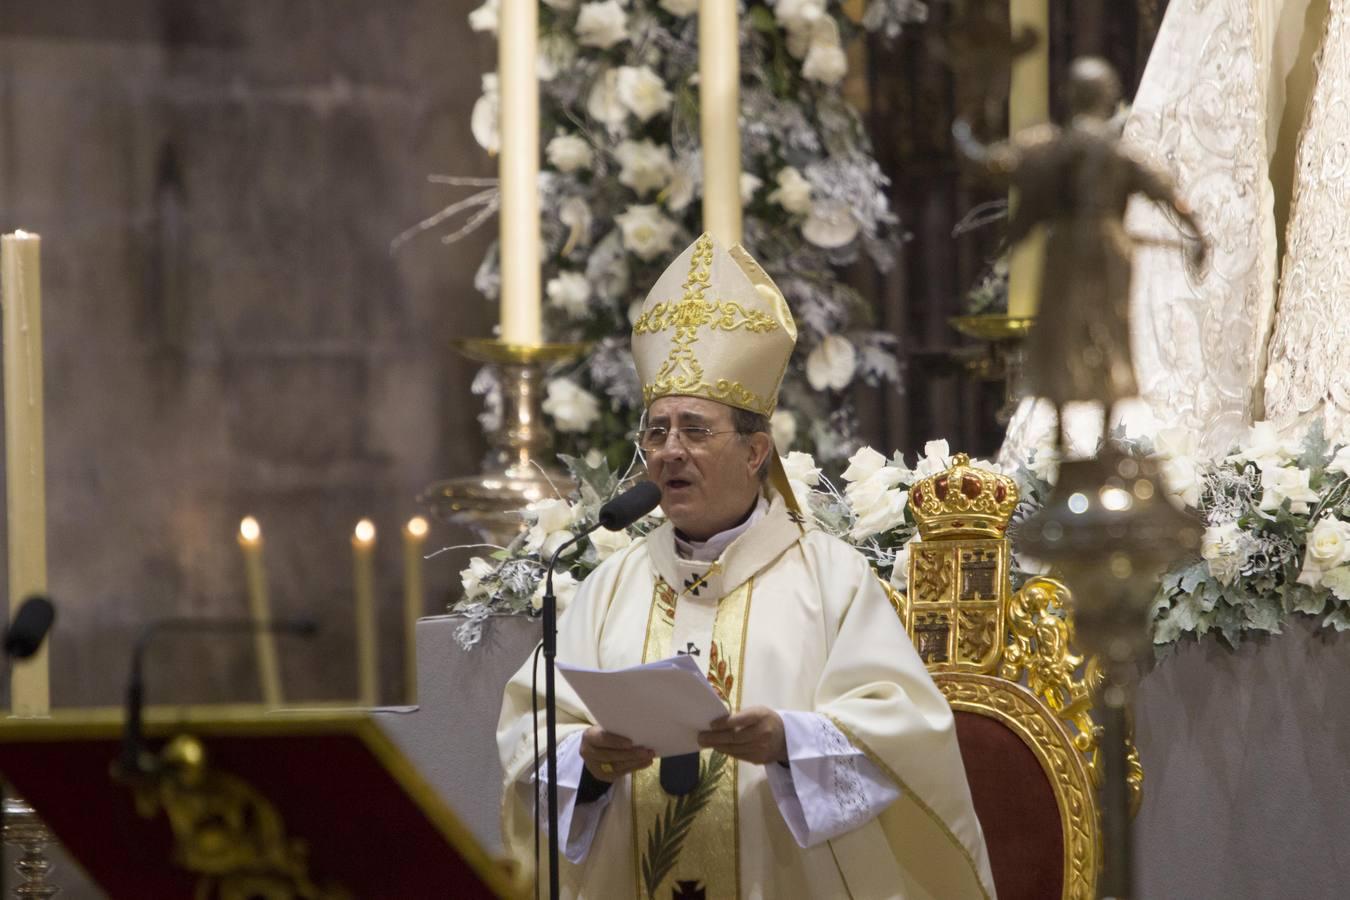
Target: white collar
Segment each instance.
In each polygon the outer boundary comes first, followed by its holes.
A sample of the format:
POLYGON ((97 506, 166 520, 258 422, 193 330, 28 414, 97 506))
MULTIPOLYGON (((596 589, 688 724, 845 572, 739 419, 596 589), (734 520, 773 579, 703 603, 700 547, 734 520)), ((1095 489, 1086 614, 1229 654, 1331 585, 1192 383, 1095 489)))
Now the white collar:
POLYGON ((675 539, 676 551, 680 558, 698 562, 711 562, 719 558, 726 548, 767 513, 769 506, 768 500, 761 496, 749 516, 741 523, 729 529, 716 534, 704 541, 685 540, 676 532, 675 539))

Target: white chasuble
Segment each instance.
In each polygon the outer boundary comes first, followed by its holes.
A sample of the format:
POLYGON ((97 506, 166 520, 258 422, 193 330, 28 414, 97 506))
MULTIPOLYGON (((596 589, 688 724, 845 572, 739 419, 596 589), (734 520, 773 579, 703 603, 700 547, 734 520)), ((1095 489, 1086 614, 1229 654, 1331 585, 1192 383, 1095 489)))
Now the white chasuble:
MULTIPOLYGON (((841 541, 805 527, 776 497, 768 512, 711 563, 679 559, 670 523, 610 558, 588 577, 559 622, 558 659, 577 665, 611 670, 688 652, 733 711, 752 706, 821 714, 897 786, 901 798, 854 829, 803 850, 776 804, 765 767, 705 751, 699 756, 697 786, 675 798, 660 785, 660 764, 614 782, 588 852, 580 863, 562 862, 563 894, 570 897, 746 898, 897 897, 942 900, 994 896, 983 837, 971 803, 950 708, 928 675, 866 559, 841 541)), ((508 684, 497 737, 505 771, 503 826, 508 847, 527 862, 532 852, 532 793, 528 774, 544 729, 542 699, 537 720, 531 716, 531 675, 528 662, 508 684)), ((561 678, 558 685, 559 739, 584 731, 593 719, 561 678)))

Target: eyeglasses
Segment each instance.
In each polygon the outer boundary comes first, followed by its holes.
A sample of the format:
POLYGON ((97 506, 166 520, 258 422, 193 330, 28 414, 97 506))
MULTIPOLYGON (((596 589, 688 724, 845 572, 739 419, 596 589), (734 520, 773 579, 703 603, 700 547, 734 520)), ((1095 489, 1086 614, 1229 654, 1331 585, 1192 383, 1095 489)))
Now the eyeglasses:
POLYGON ((638 447, 647 452, 656 452, 664 448, 671 433, 675 434, 679 443, 687 449, 697 447, 707 443, 715 435, 741 433, 735 430, 716 431, 700 426, 683 426, 672 429, 664 426, 649 426, 638 431, 635 436, 638 447))

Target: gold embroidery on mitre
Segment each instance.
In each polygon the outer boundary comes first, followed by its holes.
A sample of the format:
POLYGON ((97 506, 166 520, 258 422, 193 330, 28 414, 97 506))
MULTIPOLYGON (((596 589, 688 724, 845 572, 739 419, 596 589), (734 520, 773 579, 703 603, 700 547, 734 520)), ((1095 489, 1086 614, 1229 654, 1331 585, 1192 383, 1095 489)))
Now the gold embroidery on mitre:
POLYGON ((643 382, 644 404, 649 405, 656 399, 669 395, 700 396, 767 415, 776 408, 776 389, 797 333, 785 301, 759 266, 739 246, 731 256, 754 287, 754 295, 780 318, 732 299, 708 299, 707 295, 715 289, 711 281, 716 246, 710 235, 704 234, 695 243, 691 251, 689 271, 680 301, 660 301, 644 310, 632 327, 635 338, 673 332, 669 351, 654 375, 643 382), (767 396, 748 387, 738 378, 722 377, 710 379, 695 349, 704 332, 739 332, 767 336, 776 331, 786 331, 789 341, 777 381, 767 396))

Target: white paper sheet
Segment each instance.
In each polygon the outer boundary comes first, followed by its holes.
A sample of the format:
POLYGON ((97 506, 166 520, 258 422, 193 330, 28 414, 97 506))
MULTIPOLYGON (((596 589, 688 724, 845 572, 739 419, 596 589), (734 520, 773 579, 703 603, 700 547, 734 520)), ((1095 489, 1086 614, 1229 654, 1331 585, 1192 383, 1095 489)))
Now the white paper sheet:
POLYGON ((598 723, 606 730, 629 738, 635 745, 650 748, 660 757, 690 753, 698 750, 697 733, 706 729, 712 721, 729 712, 692 657, 678 656, 632 668, 604 671, 557 664, 557 670, 578 694, 598 723))

